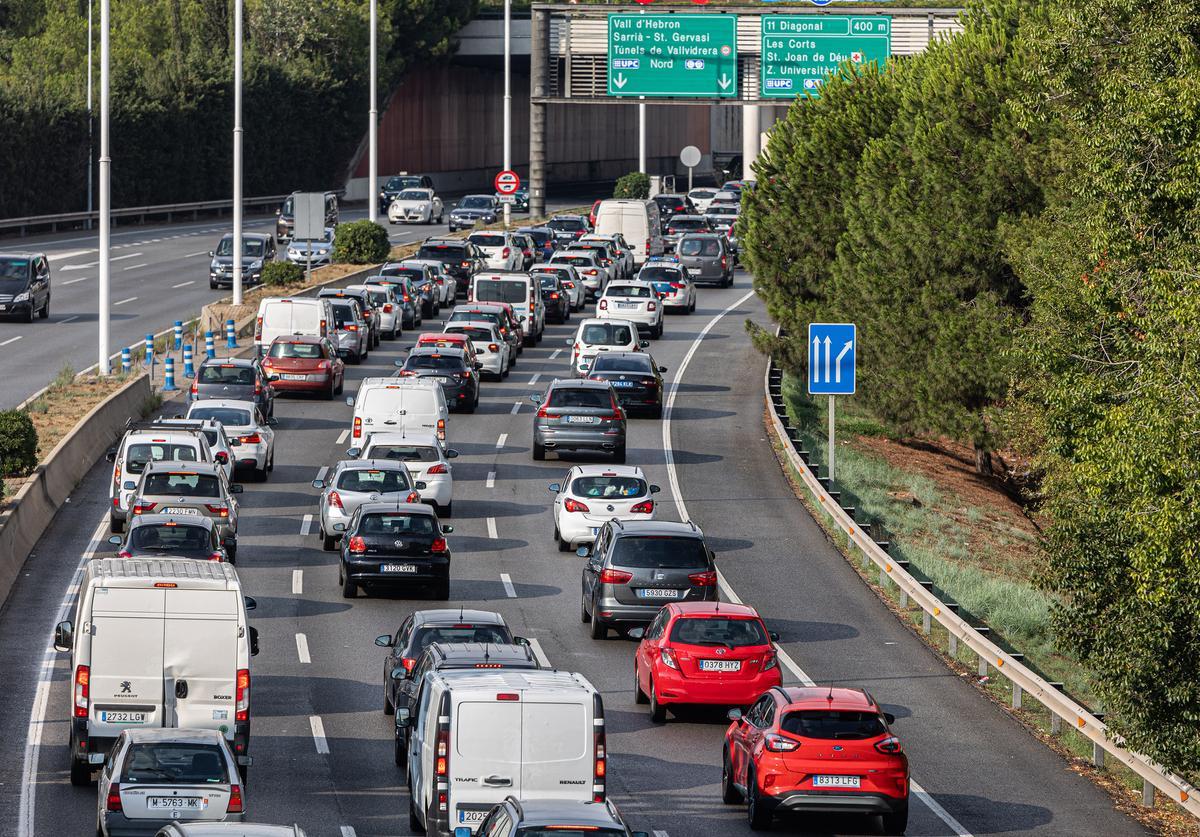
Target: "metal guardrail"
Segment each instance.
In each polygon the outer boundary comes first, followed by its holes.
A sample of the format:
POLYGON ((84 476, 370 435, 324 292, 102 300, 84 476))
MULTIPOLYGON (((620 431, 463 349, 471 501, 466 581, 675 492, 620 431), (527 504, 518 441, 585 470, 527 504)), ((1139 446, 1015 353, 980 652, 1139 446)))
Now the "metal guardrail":
MULTIPOLYGON (((169 223, 173 216, 190 214, 194 220, 203 212, 215 212, 219 215, 226 211, 232 212, 232 203, 230 199, 111 209, 110 214, 111 219, 136 218, 138 223, 144 223, 147 218, 165 218, 169 223)), ((31 229, 48 229, 53 232, 61 226, 76 228, 90 222, 98 222, 99 210, 0 219, 0 230, 18 230, 18 234, 23 237, 31 229)), ((275 195, 259 197, 245 198, 242 203, 246 207, 257 207, 279 205, 288 195, 275 195)))
POLYGON ((917 579, 887 553, 886 543, 877 543, 870 530, 855 521, 852 509, 845 509, 827 487, 828 479, 822 480, 801 450, 798 431, 786 424, 782 387, 782 372, 771 358, 768 363, 764 381, 764 392, 771 420, 771 427, 788 459, 824 512, 861 552, 864 570, 873 564, 879 569, 879 585, 885 588, 889 579, 900 589, 902 608, 911 600, 923 611, 923 633, 930 634, 930 619, 937 621, 949 634, 949 654, 954 658, 959 643, 964 644, 978 656, 980 677, 993 669, 1012 683, 1013 708, 1020 708, 1023 695, 1029 694, 1050 711, 1055 732, 1064 721, 1093 743, 1093 761, 1101 766, 1107 753, 1143 779, 1143 804, 1152 806, 1155 790, 1161 791, 1195 817, 1200 818, 1200 799, 1192 785, 1148 758, 1125 748, 1120 740, 1110 737, 1102 718, 1075 701, 1056 684, 1047 681, 1022 662, 1023 655, 1005 651, 987 638, 988 628, 976 629, 957 614, 958 605, 941 600, 933 594, 931 584, 917 579))

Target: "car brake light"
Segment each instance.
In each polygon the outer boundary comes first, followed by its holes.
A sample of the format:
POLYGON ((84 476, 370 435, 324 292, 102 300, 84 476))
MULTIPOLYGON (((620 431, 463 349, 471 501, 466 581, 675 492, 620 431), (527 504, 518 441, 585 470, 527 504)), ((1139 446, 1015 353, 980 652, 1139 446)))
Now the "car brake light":
POLYGON ((459 376, 465 379, 469 379, 473 373, 469 370, 466 370, 459 373, 459 376))
POLYGON ((239 669, 236 674, 235 713, 235 721, 249 721, 249 706, 251 682, 249 669, 239 669))
POLYGON ((260 381, 256 381, 254 389, 254 394, 258 395, 262 394, 262 385, 260 381))
POLYGON ((631 509, 631 513, 644 513, 649 514, 653 512, 654 506, 653 500, 649 500, 636 504, 631 509))
POLYGON ((439 439, 444 441, 446 437, 445 423, 445 419, 438 419, 437 424, 437 435, 439 439))
POLYGON ((118 552, 118 557, 123 558, 132 558, 132 553, 126 550, 122 550, 118 552))
POLYGON ((704 572, 690 574, 688 577, 690 582, 695 586, 704 587, 709 587, 716 586, 717 582, 717 575, 715 571, 706 571, 704 572))
POLYGON ((417 661, 417 658, 402 658, 401 662, 403 667, 405 671, 411 673, 413 670, 417 661))
POLYGON ((198 395, 198 383, 193 383, 190 389, 191 395, 198 395))
POLYGON ((406 369, 402 369, 397 373, 397 377, 412 377, 416 375, 416 371, 406 369))
POLYGON ((449 472, 445 463, 439 463, 432 466, 427 470, 427 474, 433 475, 436 474, 445 474, 449 472))
POLYGON ((448 793, 449 785, 448 781, 450 754, 450 740, 449 725, 448 721, 439 724, 435 746, 435 775, 438 780, 437 785, 437 798, 439 811, 448 812, 448 793))
POLYGON ((319 323, 320 333, 321 336, 327 336, 327 320, 321 319, 319 323))
POLYGON ((367 549, 364 539, 360 536, 354 536, 350 538, 348 548, 350 553, 359 554, 364 554, 367 549))
POLYGON ((229 515, 229 511, 225 504, 205 504, 205 508, 211 513, 215 514, 222 518, 227 518, 229 515))
POLYGON ((572 498, 567 498, 564 503, 564 508, 567 512, 576 513, 574 512, 586 513, 590 513, 590 510, 587 505, 572 498))
POLYGON ((886 754, 897 754, 902 752, 902 746, 900 741, 897 737, 889 736, 889 737, 875 743, 874 747, 878 752, 886 754))
POLYGON ((346 330, 352 332, 357 332, 359 327, 355 324, 346 324, 346 330))
POLYGON ((262 336, 263 322, 263 318, 260 316, 256 318, 255 333, 255 341, 261 340, 262 336))
POLYGON ((411 503, 416 503, 420 501, 420 495, 414 491, 410 492, 406 499, 406 502, 411 503))
POLYGON ((431 552, 438 553, 442 553, 447 551, 447 543, 445 538, 441 537, 437 537, 433 541, 430 548, 431 552))
POLYGON ((335 490, 330 492, 328 499, 330 506, 335 507, 344 511, 344 506, 339 493, 335 490))
POLYGON ((362 421, 360 417, 355 417, 353 420, 353 431, 352 436, 356 439, 360 438, 362 434, 362 421))
POLYGON ((109 787, 106 799, 106 810, 109 812, 122 812, 122 802, 120 794, 120 786, 119 782, 114 782, 109 787))
POLYGON ((90 666, 81 665, 76 668, 74 687, 74 716, 78 718, 87 718, 89 709, 89 700, 90 666))
POLYGON ((608 306, 608 301, 605 299, 601 299, 598 305, 598 310, 607 310, 608 306))
POLYGON ((679 668, 678 662, 674 650, 669 648, 661 648, 660 655, 663 664, 673 669, 678 670, 679 668))
POLYGON ((119 484, 121 478, 122 470, 119 463, 114 465, 114 473, 113 477, 114 481, 119 484))
POLYGON ((621 584, 630 581, 633 577, 632 573, 625 571, 606 568, 601 571, 598 579, 600 583, 613 584, 621 584))
POLYGON ((502 251, 502 257, 507 259, 510 255, 511 251, 510 247, 505 246, 502 251))
POLYGON ((386 313, 391 313, 393 309, 392 303, 385 303, 382 310, 386 313))
POLYGON ((240 786, 236 784, 232 784, 230 788, 230 794, 227 809, 227 813, 243 813, 243 800, 240 786))
POLYGON ((791 739, 782 736, 775 733, 766 733, 763 738, 765 748, 771 752, 791 752, 796 750, 800 747, 800 743, 791 739))
POLYGON ((133 514, 137 515, 153 511, 157 504, 155 503, 135 503, 132 510, 133 514))
POLYGON ((550 417, 548 410, 546 405, 542 405, 538 407, 537 415, 536 413, 537 418, 546 418, 550 417))
POLYGON ((776 668, 778 664, 778 654, 772 649, 765 654, 762 668, 762 672, 776 668))
POLYGON ((594 741, 593 802, 604 802, 606 795, 607 754, 606 747, 606 732, 604 723, 603 708, 599 695, 593 695, 594 717, 593 721, 594 741))
POLYGON ((679 290, 685 287, 683 284, 676 282, 670 282, 670 286, 672 289, 679 290))
MULTIPOLYGON (((208 560, 213 561, 221 561, 224 557, 221 552, 211 552, 208 560)), ((132 557, 126 553, 122 553, 121 557, 132 557)))
POLYGON ((498 344, 490 343, 487 347, 488 351, 495 353, 499 353, 499 348, 498 344))
POLYGON ((656 310, 656 304, 654 301, 650 301, 647 305, 647 309, 648 311, 652 311, 656 310))
POLYGON ((407 293, 405 293, 402 298, 405 303, 411 302, 411 296, 407 293))
POLYGON ((240 437, 240 441, 245 444, 259 444, 262 440, 260 435, 256 432, 245 436, 240 437))

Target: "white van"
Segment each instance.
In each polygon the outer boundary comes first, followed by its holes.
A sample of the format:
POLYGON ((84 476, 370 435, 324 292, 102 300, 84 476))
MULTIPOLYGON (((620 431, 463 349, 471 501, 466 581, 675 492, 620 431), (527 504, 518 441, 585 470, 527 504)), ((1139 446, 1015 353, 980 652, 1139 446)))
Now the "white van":
POLYGON ((243 597, 240 581, 231 563, 181 559, 96 559, 88 562, 80 586, 74 619, 57 624, 53 647, 71 654, 71 698, 70 769, 72 785, 86 785, 123 729, 138 728, 220 729, 243 769, 250 764, 250 657, 258 653, 257 631, 248 625, 246 611, 255 607, 255 600, 243 597))
POLYGON ((654 200, 609 199, 601 201, 596 211, 596 219, 593 234, 601 236, 621 234, 633 251, 635 265, 640 266, 650 257, 660 255, 664 252, 659 208, 654 200))
POLYGON ((276 337, 298 335, 317 337, 332 337, 334 325, 332 306, 329 298, 290 298, 270 297, 261 300, 256 318, 254 342, 258 356, 264 355, 276 337))
POLYGON ((372 432, 434 432, 441 442, 445 443, 448 417, 448 407, 442 386, 431 378, 411 378, 373 377, 363 379, 355 396, 346 398, 346 402, 353 410, 350 441, 353 446, 360 447, 372 432))
POLYGON ((545 307, 541 295, 540 282, 531 279, 528 273, 514 272, 478 272, 472 279, 468 292, 468 301, 476 304, 507 303, 511 305, 520 322, 525 346, 532 346, 540 342, 545 329, 545 307))
POLYGON ((407 710, 397 706, 397 723, 412 726, 407 762, 412 824, 429 834, 448 835, 465 826, 474 833, 488 812, 507 797, 588 801, 606 800, 606 739, 602 697, 582 674, 557 671, 512 669, 489 671, 429 671, 418 688, 410 718, 407 710))

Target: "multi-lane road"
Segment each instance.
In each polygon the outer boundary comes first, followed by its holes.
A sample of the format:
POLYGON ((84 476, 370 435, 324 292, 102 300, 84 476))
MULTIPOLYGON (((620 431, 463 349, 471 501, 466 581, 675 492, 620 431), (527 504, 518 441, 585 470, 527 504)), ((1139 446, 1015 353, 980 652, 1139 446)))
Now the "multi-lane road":
MULTIPOLYGON (((1133 835, 1145 833, 1134 820, 1115 810, 1109 798, 946 667, 882 605, 826 539, 784 480, 763 428, 763 359, 751 346, 742 322, 767 318, 744 272, 731 290, 702 289, 696 314, 670 317, 650 352, 668 371, 672 404, 664 421, 631 419, 627 459, 662 487, 660 517, 696 521, 718 554, 722 597, 753 603, 780 637, 785 680, 865 686, 892 712, 912 764, 915 793, 909 835, 1133 835)), ((374 636, 394 631, 408 612, 438 603, 400 598, 341 598, 334 554, 321 551, 312 518, 318 507, 310 481, 342 456, 351 412, 340 403, 280 398, 276 470, 267 484, 248 484, 243 495, 238 573, 260 606, 251 615, 263 647, 253 666, 253 766, 248 783, 248 809, 254 821, 300 824, 317 837, 407 834, 407 798, 391 755, 391 719, 382 713, 381 660, 374 636)), ((451 602, 497 610, 555 666, 584 673, 604 695, 609 729, 609 787, 632 826, 675 837, 749 834, 742 808, 721 805, 719 789, 723 713, 699 713, 655 727, 632 693, 632 640, 590 640, 579 618, 580 558, 555 549, 547 485, 561 477, 569 461, 531 461, 531 394, 567 371, 566 326, 551 326, 542 345, 526 351, 509 380, 485 383, 477 414, 451 416, 450 439, 457 450, 451 602)), ((6 694, 0 719, 0 832, 45 835, 88 834, 95 824, 95 790, 72 787, 67 776, 68 657, 47 650, 53 626, 75 593, 71 583, 82 558, 107 553, 107 463, 92 468, 37 546, 0 616, 0 665, 6 694)), ((872 820, 814 819, 776 824, 783 833, 875 833, 872 820)), ((347 393, 364 376, 386 374, 409 337, 371 353, 370 363, 348 368, 347 393)), ((190 252, 208 248, 215 233, 196 233, 190 252)))

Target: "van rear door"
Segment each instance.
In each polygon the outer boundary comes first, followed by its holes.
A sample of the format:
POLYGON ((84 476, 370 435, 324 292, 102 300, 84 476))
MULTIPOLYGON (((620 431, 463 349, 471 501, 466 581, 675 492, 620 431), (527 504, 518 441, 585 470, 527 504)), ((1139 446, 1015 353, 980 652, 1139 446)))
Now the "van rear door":
POLYGON ((116 738, 123 729, 134 727, 156 727, 164 725, 162 666, 164 637, 162 624, 166 590, 96 587, 93 592, 91 621, 80 628, 91 635, 91 650, 89 680, 90 704, 89 735, 100 738, 116 738))
POLYGON ((166 704, 165 727, 219 729, 232 741, 234 734, 236 681, 240 642, 239 633, 238 592, 233 590, 202 590, 168 589, 165 612, 163 665, 161 675, 166 704))
POLYGON ((577 702, 549 696, 542 698, 527 691, 522 700, 522 764, 521 787, 526 798, 592 800, 594 731, 590 714, 590 695, 577 702))
POLYGON ((469 826, 474 832, 489 810, 509 795, 522 799, 522 728, 523 709, 519 693, 498 691, 491 700, 465 699, 456 707, 453 728, 454 748, 450 766, 450 832, 459 826, 469 826))

